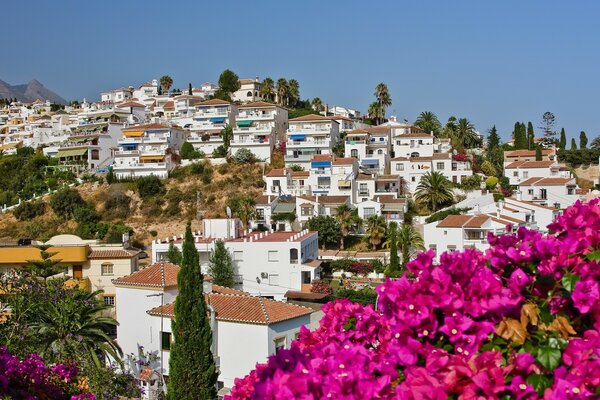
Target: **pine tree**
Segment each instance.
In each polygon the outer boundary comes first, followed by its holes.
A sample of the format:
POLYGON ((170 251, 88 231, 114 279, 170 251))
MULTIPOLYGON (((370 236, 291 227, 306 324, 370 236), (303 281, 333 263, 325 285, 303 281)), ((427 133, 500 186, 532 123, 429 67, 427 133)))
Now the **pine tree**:
POLYGON ((555 143, 556 139, 555 140, 556 132, 554 131, 555 119, 554 114, 548 111, 543 114, 542 120, 542 124, 541 128, 544 132, 543 144, 547 147, 551 147, 555 143))
POLYGON ((567 144, 566 134, 564 128, 561 129, 559 144, 559 148, 561 149, 565 149, 567 144))
POLYGON ((500 146, 500 138, 497 132, 495 125, 489 130, 489 134, 487 142, 487 147, 488 151, 496 148, 500 146))
POLYGON ((171 348, 169 365, 170 369, 170 378, 168 384, 167 398, 171 400, 217 399, 216 389, 217 375, 216 368, 211 350, 212 340, 212 334, 203 293, 203 276, 201 272, 198 253, 195 247, 190 225, 188 222, 183 246, 181 267, 177 279, 179 292, 175 302, 174 311, 174 317, 172 321, 173 342, 171 348))
POLYGON ((42 277, 46 282, 47 278, 48 278, 61 272, 61 271, 65 269, 59 266, 62 260, 56 259, 52 259, 52 257, 59 253, 55 252, 50 252, 46 251, 50 248, 50 245, 41 245, 37 246, 40 252, 40 260, 28 260, 28 264, 27 268, 31 271, 34 276, 42 277))
POLYGON ((212 282, 217 285, 233 288, 234 286, 234 273, 233 264, 231 256, 227 250, 223 241, 218 239, 215 243, 215 248, 210 257, 209 262, 209 273, 212 278, 212 282))
POLYGON ((542 150, 540 146, 537 146, 535 150, 535 160, 538 161, 542 161, 542 150))
POLYGON ((581 131, 580 134, 580 149, 585 149, 587 146, 588 141, 586 133, 583 131, 581 131))
POLYGON ((527 127, 527 135, 528 149, 530 150, 534 148, 535 144, 535 140, 534 129, 531 121, 529 121, 527 127))
POLYGON ((182 254, 180 250, 176 247, 175 247, 173 243, 170 243, 166 256, 167 260, 172 263, 177 265, 181 265, 182 258, 182 254))
POLYGON ((577 144, 575 138, 572 138, 571 143, 571 150, 577 150, 577 144))
POLYGON ((400 272, 399 268, 400 262, 399 263, 398 249, 397 226, 397 222, 391 222, 389 225, 389 231, 388 238, 390 253, 390 263, 388 267, 387 275, 392 277, 396 276, 400 272))

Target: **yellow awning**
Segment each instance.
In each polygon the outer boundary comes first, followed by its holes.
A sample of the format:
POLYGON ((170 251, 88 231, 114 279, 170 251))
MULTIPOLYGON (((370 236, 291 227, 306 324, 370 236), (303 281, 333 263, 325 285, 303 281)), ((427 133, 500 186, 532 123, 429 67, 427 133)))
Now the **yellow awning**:
POLYGON ((144 131, 125 131, 124 134, 125 137, 140 137, 144 135, 144 131))
POLYGON ((140 156, 140 160, 145 161, 163 161, 165 157, 164 155, 159 155, 161 156, 156 155, 150 156, 142 156, 144 155, 140 156))
POLYGON ((9 143, 0 146, 0 150, 5 150, 12 149, 16 147, 21 147, 19 146, 23 143, 21 142, 12 142, 14 143, 9 143))
POLYGON ((59 150, 56 157, 60 158, 77 156, 81 156, 85 154, 87 154, 88 148, 86 147, 87 148, 67 149, 63 150, 59 150))
POLYGON ((351 181, 349 180, 339 180, 338 183, 338 187, 341 188, 350 188, 351 186, 351 181))

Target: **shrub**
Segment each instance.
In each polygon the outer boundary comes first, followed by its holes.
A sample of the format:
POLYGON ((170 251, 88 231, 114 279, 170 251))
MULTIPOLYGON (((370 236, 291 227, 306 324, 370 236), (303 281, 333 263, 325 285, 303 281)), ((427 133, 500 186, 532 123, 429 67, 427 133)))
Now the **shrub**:
POLYGON ((335 299, 346 299, 352 302, 360 304, 365 306, 369 305, 374 306, 377 300, 377 293, 371 288, 366 287, 360 290, 348 289, 339 289, 335 294, 335 299))
POLYGON ((215 149, 213 150, 212 157, 215 158, 222 158, 227 157, 228 151, 226 147, 222 145, 220 145, 215 149))
POLYGON ((196 150, 191 143, 185 141, 181 148, 180 153, 181 158, 190 160, 197 159, 201 158, 203 155, 203 153, 196 150))
POLYGON ((497 178, 494 176, 490 176, 485 180, 486 188, 489 190, 494 190, 496 187, 498 183, 498 178, 497 178))
POLYGON ((154 196, 162 193, 164 189, 162 181, 157 177, 153 175, 149 175, 151 176, 142 177, 136 180, 136 186, 139 194, 142 198, 154 196))
POLYGON ((131 199, 126 193, 123 186, 119 184, 110 186, 107 195, 104 205, 105 213, 106 217, 111 218, 124 219, 129 215, 130 211, 130 207, 131 199))
POLYGON ((69 218, 73 216, 76 209, 81 206, 85 205, 85 203, 78 191, 75 189, 69 188, 65 188, 58 191, 52 195, 50 200, 50 204, 52 208, 57 215, 62 218, 69 218))
POLYGON ((21 221, 28 220, 32 219, 45 213, 45 203, 42 201, 31 201, 29 202, 25 202, 15 208, 13 212, 16 218, 21 221))
POLYGON ((313 293, 318 293, 322 294, 331 295, 333 291, 329 282, 318 279, 316 279, 311 282, 311 290, 309 290, 313 293))
POLYGON ((157 237, 158 233, 156 230, 150 230, 149 233, 152 237, 157 237))
POLYGON ((241 148, 235 153, 234 157, 234 161, 239 164, 246 164, 253 163, 257 161, 256 157, 249 149, 243 148, 241 148))
POLYGON ((225 163, 224 164, 220 164, 217 168, 217 171, 220 173, 218 174, 225 175, 229 170, 229 165, 225 163))
POLYGON ((304 168, 302 166, 295 164, 294 164, 290 166, 290 169, 293 171, 304 171, 304 168))

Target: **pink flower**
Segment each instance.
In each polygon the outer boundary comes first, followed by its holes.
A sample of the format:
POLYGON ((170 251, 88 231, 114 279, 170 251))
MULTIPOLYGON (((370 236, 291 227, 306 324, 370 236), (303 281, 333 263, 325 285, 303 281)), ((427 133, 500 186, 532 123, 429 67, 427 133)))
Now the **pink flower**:
POLYGON ((585 314, 597 303, 600 296, 598 285, 597 281, 589 280, 583 281, 578 281, 575 286, 572 296, 573 302, 576 308, 578 308, 581 313, 585 314))

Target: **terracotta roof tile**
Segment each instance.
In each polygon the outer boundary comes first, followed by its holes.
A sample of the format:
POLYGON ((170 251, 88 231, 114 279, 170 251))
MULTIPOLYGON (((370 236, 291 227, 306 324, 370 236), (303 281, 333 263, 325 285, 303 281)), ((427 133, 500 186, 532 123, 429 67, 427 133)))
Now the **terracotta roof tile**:
POLYGON ((311 121, 320 122, 332 121, 334 120, 330 117, 314 114, 308 114, 310 115, 305 115, 300 117, 294 118, 289 120, 289 122, 313 122, 311 121))
POLYGON ((356 161, 356 159, 351 157, 345 157, 343 158, 337 158, 333 161, 333 165, 341 165, 354 164, 356 161))
POLYGON ((141 250, 125 249, 114 249, 96 250, 92 249, 88 257, 88 258, 93 259, 113 259, 128 258, 132 258, 139 254, 141 250))
POLYGON ((221 105, 230 105, 230 103, 224 100, 218 99, 208 99, 210 100, 203 101, 199 103, 196 104, 196 107, 202 106, 221 105))
POLYGON ((256 101, 258 102, 251 102, 238 106, 239 109, 246 108, 275 108, 276 106, 277 105, 271 103, 260 101, 256 101))
POLYGON ((291 174, 292 178, 305 178, 310 176, 310 172, 308 171, 291 171, 291 174))
POLYGON ((466 224, 473 216, 467 215, 449 215, 436 225, 436 227, 441 228, 459 228, 466 224))
POLYGON ((129 286, 138 286, 162 288, 172 287, 177 285, 177 276, 179 271, 179 267, 169 262, 162 262, 160 263, 156 263, 133 274, 112 280, 112 283, 116 285, 129 286))
MULTIPOLYGON (((505 158, 510 157, 535 157, 536 150, 528 150, 522 149, 520 150, 505 151, 504 156, 505 158)), ((554 153, 553 150, 549 149, 542 149, 542 155, 549 155, 554 153)))
POLYGON ((517 161, 513 162, 505 167, 506 169, 519 168, 547 168, 553 165, 556 162, 549 160, 545 160, 547 161, 517 161))
POLYGON ((526 181, 519 183, 519 186, 548 186, 565 185, 571 183, 575 183, 574 178, 546 178, 534 177, 526 180, 526 181))
POLYGON ((243 291, 230 288, 218 285, 213 284, 212 287, 212 293, 220 294, 241 295, 249 295, 249 293, 243 291))
POLYGON ((463 226, 463 227, 470 228, 478 228, 482 226, 489 218, 488 216, 484 215, 475 215, 470 218, 463 226))
POLYGON ((129 102, 122 103, 117 105, 117 107, 145 107, 145 105, 141 103, 133 101, 127 101, 129 102))
POLYGON ((282 177, 286 176, 286 170, 283 168, 277 168, 279 169, 274 169, 270 171, 265 175, 268 177, 282 177))
MULTIPOLYGON (((343 204, 347 202, 350 197, 346 195, 345 197, 344 195, 334 196, 323 195, 318 197, 318 202, 322 204, 343 204)), ((301 199, 304 199, 313 202, 317 202, 317 200, 316 196, 302 196, 301 199)))
POLYGON ((133 125, 126 128, 122 129, 122 131, 137 131, 141 130, 158 129, 169 129, 169 127, 165 125, 161 124, 160 124, 155 123, 151 124, 133 125))

